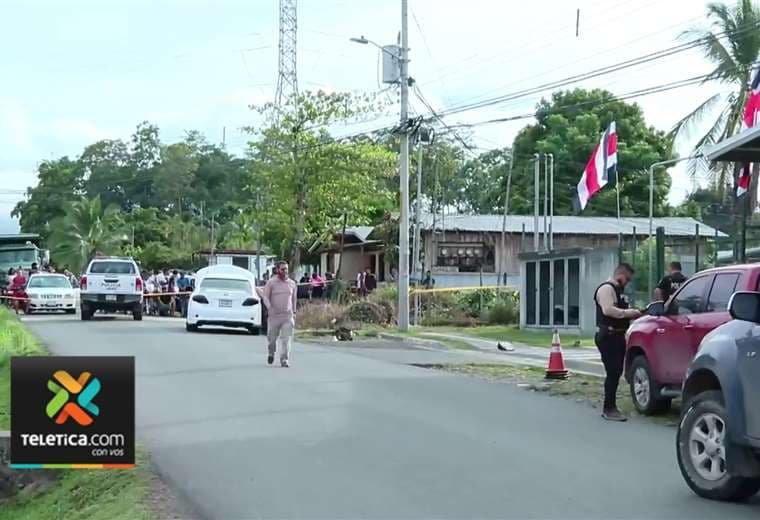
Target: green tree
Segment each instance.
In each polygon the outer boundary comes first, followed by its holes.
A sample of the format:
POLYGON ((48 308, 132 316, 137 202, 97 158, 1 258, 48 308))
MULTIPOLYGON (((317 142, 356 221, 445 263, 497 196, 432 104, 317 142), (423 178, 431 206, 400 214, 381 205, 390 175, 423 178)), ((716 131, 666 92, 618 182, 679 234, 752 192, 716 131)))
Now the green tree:
MULTIPOLYGON (((706 17, 710 24, 709 28, 691 29, 682 34, 685 38, 701 38, 703 54, 715 67, 703 82, 717 82, 730 88, 731 92, 727 94, 722 92, 714 95, 704 101, 675 125, 672 134, 677 138, 688 137, 705 120, 709 121, 708 130, 696 140, 695 152, 737 133, 741 127, 741 118, 746 101, 752 72, 760 53, 760 7, 751 0, 738 0, 733 7, 719 2, 708 4, 706 17)), ((733 164, 722 163, 712 166, 704 159, 696 159, 689 162, 689 171, 694 175, 699 171, 710 171, 715 188, 722 199, 726 188, 733 180, 733 164)), ((757 183, 755 178, 749 200, 757 201, 757 183)))
POLYGON ((134 181, 135 172, 130 163, 130 153, 126 144, 120 140, 102 140, 86 147, 79 159, 86 178, 86 190, 89 197, 100 197, 105 208, 113 204, 123 209, 127 209, 131 204, 129 187, 134 181))
POLYGON ((63 217, 69 204, 81 197, 83 186, 83 179, 84 171, 79 161, 64 157, 59 159, 42 161, 37 170, 37 185, 27 189, 26 199, 17 203, 10 215, 19 218, 21 231, 40 234, 44 239, 50 235, 50 223, 63 217))
POLYGON ((88 261, 96 254, 116 254, 127 238, 123 231, 123 223, 119 209, 115 206, 104 209, 99 196, 92 199, 83 198, 70 204, 67 208, 64 217, 55 222, 48 244, 55 259, 58 263, 64 263, 84 269, 88 261))
MULTIPOLYGON (((615 121, 618 135, 618 174, 620 182, 621 214, 631 216, 646 216, 649 211, 649 183, 647 168, 654 162, 673 158, 670 141, 665 134, 646 124, 640 106, 616 100, 608 91, 576 89, 554 93, 550 101, 544 100, 538 105, 537 122, 522 129, 514 141, 515 160, 511 193, 510 212, 517 214, 529 214, 533 212, 533 153, 553 153, 555 160, 555 215, 572 214, 572 198, 583 171, 603 131, 611 121, 615 121)), ((609 186, 597 194, 584 211, 584 215, 616 216, 616 190, 609 186)), ((664 171, 655 171, 654 214, 665 215, 669 210, 666 200, 671 185, 670 176, 664 171)), ((494 186, 503 186, 503 167, 492 168, 494 186)), ((543 191, 543 163, 541 187, 543 191)))
POLYGON ((173 210, 177 214, 182 214, 183 201, 188 195, 198 167, 198 161, 190 147, 184 143, 174 143, 163 148, 161 154, 161 162, 157 169, 157 173, 155 179, 156 187, 155 191, 158 198, 158 203, 160 207, 173 210))
POLYGON ((270 115, 266 126, 257 130, 249 129, 257 137, 251 144, 250 155, 252 159, 249 193, 263 202, 263 206, 256 209, 267 213, 268 224, 266 234, 275 251, 287 249, 293 272, 300 266, 302 249, 307 248, 310 241, 322 235, 326 227, 335 226, 335 218, 349 213, 353 222, 359 223, 378 213, 378 206, 390 200, 385 183, 377 181, 382 178, 393 177, 394 156, 379 145, 368 142, 338 142, 330 136, 326 128, 337 121, 366 112, 374 107, 372 98, 355 96, 345 93, 325 93, 320 91, 304 93, 289 101, 287 110, 281 112, 271 104, 258 108, 260 113, 270 115))

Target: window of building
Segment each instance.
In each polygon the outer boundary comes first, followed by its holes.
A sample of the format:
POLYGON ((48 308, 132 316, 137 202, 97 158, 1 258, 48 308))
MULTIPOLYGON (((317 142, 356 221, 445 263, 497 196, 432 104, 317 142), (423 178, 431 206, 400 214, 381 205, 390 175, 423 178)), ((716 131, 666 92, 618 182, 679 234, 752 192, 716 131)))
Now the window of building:
POLYGON ((436 263, 436 268, 440 270, 447 270, 453 272, 481 272, 495 272, 495 254, 494 247, 480 243, 440 243, 437 248, 438 252, 436 263))

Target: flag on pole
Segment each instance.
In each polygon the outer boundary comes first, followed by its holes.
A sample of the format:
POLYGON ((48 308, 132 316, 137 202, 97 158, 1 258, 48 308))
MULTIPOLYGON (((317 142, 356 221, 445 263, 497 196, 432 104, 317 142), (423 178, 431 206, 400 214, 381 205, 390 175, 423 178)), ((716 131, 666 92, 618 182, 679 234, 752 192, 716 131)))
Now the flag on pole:
POLYGON ((602 189, 611 180, 616 183, 617 149, 617 138, 615 122, 613 121, 605 131, 595 148, 584 170, 573 199, 573 204, 576 212, 580 213, 586 206, 595 193, 602 189))
MULTIPOLYGON (((760 115, 760 67, 755 75, 751 85, 744 111, 742 121, 742 130, 753 127, 757 122, 760 115)), ((740 171, 737 183, 737 197, 741 197, 749 190, 751 171, 751 164, 745 163, 740 171)))

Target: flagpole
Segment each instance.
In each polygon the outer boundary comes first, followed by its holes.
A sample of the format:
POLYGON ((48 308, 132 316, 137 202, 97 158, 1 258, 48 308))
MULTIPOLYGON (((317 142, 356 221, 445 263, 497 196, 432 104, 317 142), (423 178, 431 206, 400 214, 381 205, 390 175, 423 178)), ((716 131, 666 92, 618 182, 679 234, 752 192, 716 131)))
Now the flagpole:
POLYGON ((615 168, 616 186, 617 210, 617 218, 619 221, 621 216, 620 205, 620 194, 619 173, 617 167, 615 168))

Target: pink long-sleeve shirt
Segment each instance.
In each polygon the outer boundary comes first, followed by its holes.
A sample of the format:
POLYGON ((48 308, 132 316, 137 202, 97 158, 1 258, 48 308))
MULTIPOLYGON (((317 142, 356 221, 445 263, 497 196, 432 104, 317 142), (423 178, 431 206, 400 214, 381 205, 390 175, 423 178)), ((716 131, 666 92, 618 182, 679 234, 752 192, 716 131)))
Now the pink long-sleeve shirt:
POLYGON ((275 318, 289 318, 295 316, 297 293, 297 287, 295 282, 288 278, 284 280, 280 279, 278 275, 268 281, 261 292, 262 299, 268 311, 269 316, 275 318))

